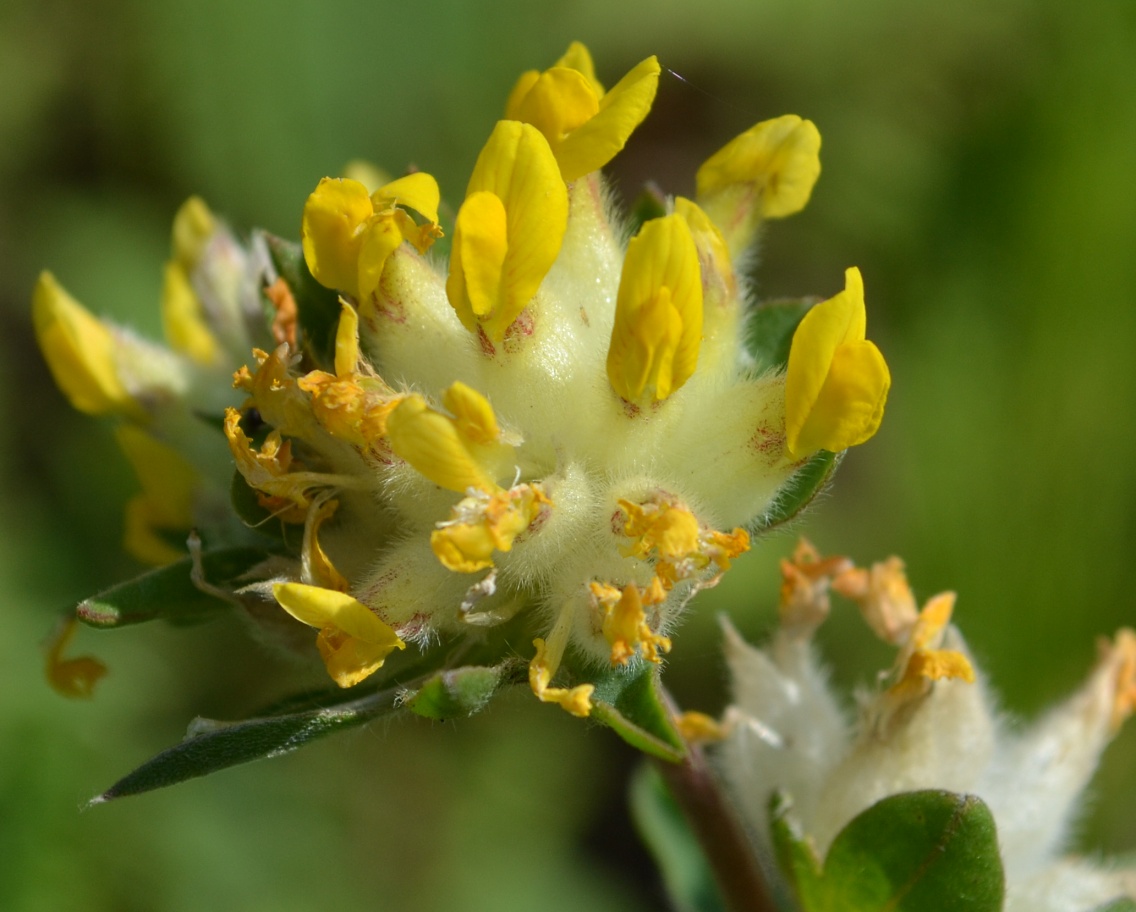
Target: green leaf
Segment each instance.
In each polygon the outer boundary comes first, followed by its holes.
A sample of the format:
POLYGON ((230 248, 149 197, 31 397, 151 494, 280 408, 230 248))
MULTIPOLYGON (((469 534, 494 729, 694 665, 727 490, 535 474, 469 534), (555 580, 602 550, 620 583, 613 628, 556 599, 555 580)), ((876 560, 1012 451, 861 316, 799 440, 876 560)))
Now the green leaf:
POLYGON ((1136 912, 1136 900, 1124 897, 1122 897, 1088 911, 1091 912, 1136 912))
POLYGON ((782 489, 762 520, 757 532, 762 533, 791 520, 801 513, 827 486, 843 458, 844 452, 835 454, 822 449, 808 459, 800 469, 793 475, 782 489))
POLYGON ((772 369, 782 370, 787 366, 792 339, 798 325, 805 314, 820 299, 813 297, 796 299, 776 299, 759 303, 750 313, 747 320, 745 346, 749 354, 753 357, 758 371, 762 372, 772 369))
POLYGON ((664 885, 673 907, 681 912, 724 912, 725 908, 703 850, 658 771, 651 764, 643 763, 633 776, 630 787, 629 799, 633 822, 663 875, 664 885))
POLYGON ((853 819, 835 838, 820 871, 811 847, 789 823, 785 802, 771 806, 773 833, 779 864, 794 887, 804 912, 999 912, 1004 898, 1004 878, 993 817, 984 803, 975 796, 932 790, 896 794, 882 800, 853 819))
POLYGON ((686 754, 685 743, 659 693, 659 666, 651 663, 639 662, 627 668, 619 667, 607 670, 598 676, 592 671, 577 676, 580 682, 590 681, 596 686, 592 699, 594 706, 590 718, 611 728, 630 745, 649 754, 671 762, 679 762, 686 754))
POLYGON ((666 196, 658 185, 651 181, 646 184, 632 205, 629 214, 629 222, 628 227, 631 236, 635 236, 646 221, 666 216, 666 196))
POLYGON ((301 245, 265 232, 263 235, 276 270, 288 285, 296 301, 299 322, 303 332, 302 345, 320 368, 331 369, 334 363, 334 340, 340 314, 340 306, 337 293, 320 285, 311 274, 304 258, 301 245))
POLYGON ((503 685, 520 681, 525 668, 522 662, 507 662, 497 666, 468 666, 446 670, 431 676, 412 694, 403 698, 402 705, 411 711, 426 718, 442 720, 471 715, 483 709, 503 685))
POLYGON ((287 754, 313 741, 339 731, 364 724, 396 709, 399 689, 390 688, 341 704, 282 715, 256 718, 231 723, 205 719, 195 720, 186 739, 182 743, 155 756, 91 801, 92 805, 165 787, 236 765, 287 754))
MULTIPOLYGON (((188 558, 176 563, 150 571, 134 579, 114 586, 81 602, 75 612, 80 620, 95 627, 112 628, 159 619, 183 623, 200 619, 223 606, 223 601, 198 589, 191 580, 192 560, 188 558)), ((205 578, 210 584, 224 588, 270 556, 266 550, 244 547, 217 550, 203 555, 202 562, 205 578)))

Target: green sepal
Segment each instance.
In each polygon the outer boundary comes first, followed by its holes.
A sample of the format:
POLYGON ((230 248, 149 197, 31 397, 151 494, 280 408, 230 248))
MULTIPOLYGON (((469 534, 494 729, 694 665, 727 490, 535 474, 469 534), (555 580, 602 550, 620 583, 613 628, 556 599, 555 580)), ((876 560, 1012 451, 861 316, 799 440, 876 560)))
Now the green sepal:
POLYGON ((305 261, 301 245, 264 232, 263 236, 278 274, 288 285, 296 302, 300 327, 303 331, 302 345, 319 368, 333 370, 335 335, 341 310, 338 292, 323 287, 312 275, 305 261))
POLYGON ((783 370, 787 367, 793 336, 797 327, 809 309, 818 302, 819 298, 807 297, 796 299, 774 299, 760 303, 749 312, 746 323, 745 349, 754 360, 756 371, 760 373, 770 370, 783 370))
POLYGON ((632 777, 629 793, 631 815, 636 828, 662 874, 665 888, 673 908, 695 912, 724 912, 725 907, 703 850, 657 769, 644 762, 632 777))
MULTIPOLYGON (((190 557, 176 563, 152 570, 133 579, 116 585, 79 603, 75 612, 80 621, 95 627, 114 628, 159 619, 180 623, 185 623, 202 619, 225 605, 224 601, 197 588, 191 578, 193 566, 190 557)), ((201 556, 205 580, 212 585, 224 588, 270 557, 270 552, 258 548, 236 547, 212 551, 201 556)))
POLYGON ((260 504, 255 490, 250 487, 238 470, 235 470, 230 484, 230 500, 235 513, 245 526, 269 538, 281 542, 288 551, 298 555, 302 546, 303 534, 302 524, 284 522, 260 504))
POLYGON ((647 221, 665 216, 667 212, 666 196, 658 185, 649 180, 644 186, 642 190, 633 203, 628 216, 628 228, 630 236, 634 236, 647 221))
POLYGON ((1136 900, 1126 897, 1122 897, 1087 911, 1090 912, 1136 912, 1136 900))
POLYGON ((994 820, 987 806, 978 797, 928 789, 889 796, 858 815, 835 837, 822 866, 811 845, 789 820, 790 808, 783 796, 775 796, 770 807, 772 832, 777 860, 795 891, 803 912, 1000 912, 1005 888, 994 820))
POLYGON ((88 803, 92 805, 169 786, 237 765, 287 754, 313 741, 342 730, 362 725, 397 709, 400 688, 388 688, 344 703, 281 715, 254 718, 237 722, 221 722, 200 718, 194 721, 186 738, 181 744, 161 752, 88 803))
POLYGON ((844 456, 844 451, 837 453, 821 450, 812 456, 792 475, 760 522, 756 532, 762 533, 790 521, 798 515, 826 488, 844 456))
POLYGON ((597 675, 590 670, 578 675, 578 683, 594 683, 595 690, 592 696, 593 709, 589 718, 611 728, 630 745, 651 755, 670 762, 678 762, 686 756, 686 746, 659 691, 659 665, 640 661, 628 668, 618 667, 606 670, 597 675))
POLYGON ((428 678, 418 689, 403 695, 402 705, 416 714, 430 719, 443 720, 472 715, 482 710, 496 694, 503 685, 519 682, 523 678, 524 664, 518 661, 509 661, 496 666, 468 666, 441 671, 428 678))

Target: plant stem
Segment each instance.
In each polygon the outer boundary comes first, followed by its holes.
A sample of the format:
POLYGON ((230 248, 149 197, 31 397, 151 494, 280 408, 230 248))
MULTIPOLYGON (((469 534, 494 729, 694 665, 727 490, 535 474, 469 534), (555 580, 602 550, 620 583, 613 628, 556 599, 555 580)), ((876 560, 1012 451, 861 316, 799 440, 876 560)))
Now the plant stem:
MULTIPOLYGON (((689 743, 687 756, 682 762, 674 763, 658 759, 653 761, 703 849, 726 907, 731 912, 777 912, 777 908, 756 856, 717 776, 700 745, 689 743)), ((673 706, 673 702, 664 690, 664 699, 673 706)))

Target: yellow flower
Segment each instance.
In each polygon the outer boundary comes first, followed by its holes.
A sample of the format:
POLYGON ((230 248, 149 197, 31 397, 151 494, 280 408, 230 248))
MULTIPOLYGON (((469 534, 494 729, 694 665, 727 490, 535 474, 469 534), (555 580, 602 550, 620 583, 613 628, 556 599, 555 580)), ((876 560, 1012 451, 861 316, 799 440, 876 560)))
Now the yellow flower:
POLYGON ((57 384, 76 409, 94 415, 114 413, 142 420, 146 412, 127 390, 118 372, 118 350, 113 332, 67 293, 57 282, 52 274, 45 271, 40 276, 33 296, 33 317, 37 340, 57 384))
POLYGON ((273 586, 274 597, 284 610, 305 624, 318 628, 317 646, 330 675, 341 688, 355 686, 381 668, 388 655, 396 649, 405 649, 405 643, 393 630, 364 605, 346 593, 299 583, 278 583, 273 586))
POLYGON ((191 285, 184 267, 175 259, 166 263, 161 302, 163 327, 167 339, 174 350, 183 353, 198 363, 206 365, 216 363, 220 354, 220 348, 204 317, 201 305, 191 285))
POLYGON ((107 674, 107 668, 104 663, 90 656, 82 656, 69 659, 62 657, 77 630, 78 622, 76 618, 70 616, 59 626, 49 642, 45 665, 46 676, 49 683, 58 693, 71 698, 90 698, 98 681, 107 674))
POLYGON ((186 557, 186 550, 174 548, 159 534, 159 530, 175 532, 183 539, 194 524, 193 498, 200 481, 197 472, 176 450, 134 425, 121 425, 116 430, 116 438, 140 482, 143 492, 131 499, 126 506, 126 524, 125 547, 128 552, 143 562, 158 565, 171 563, 186 557))
POLYGON ((801 459, 821 449, 836 452, 864 442, 874 435, 881 422, 890 382, 889 370, 878 348, 865 338, 866 315, 862 281, 858 268, 847 269, 845 290, 811 309, 798 326, 792 341, 785 384, 786 446, 791 459, 801 459))
POLYGON ((677 214, 645 222, 638 235, 629 244, 623 266, 607 362, 607 374, 613 388, 627 402, 662 401, 674 393, 691 377, 697 365, 702 332, 702 286, 698 255, 686 220, 677 214))
POLYGON ((510 95, 506 107, 506 118, 532 124, 545 136, 558 163, 564 181, 569 183, 604 166, 623 148, 631 134, 648 114, 656 93, 660 68, 655 56, 647 58, 630 71, 619 83, 606 93, 596 79, 590 54, 584 45, 574 42, 563 57, 551 68, 543 72, 529 71, 521 76, 510 95))
POLYGON ((468 186, 466 199, 457 215, 446 291, 450 302, 465 327, 474 333, 480 328, 492 342, 499 342, 534 296, 559 253, 568 220, 568 194, 546 139, 534 127, 514 121, 499 121, 479 156, 468 186))
POLYGON ((323 178, 306 202, 302 223, 302 241, 305 260, 313 276, 326 287, 346 292, 361 302, 367 301, 378 286, 387 258, 405 239, 423 253, 441 233, 438 223, 439 190, 433 177, 423 172, 417 172, 388 183, 371 195, 364 185, 354 180, 323 178), (423 225, 418 225, 402 207, 412 209, 427 219, 423 225))
POLYGON ((705 161, 696 175, 697 199, 722 231, 734 253, 748 246, 760 219, 781 218, 794 214, 805 207, 820 173, 820 135, 814 124, 795 115, 785 115, 756 125, 738 136, 705 161))

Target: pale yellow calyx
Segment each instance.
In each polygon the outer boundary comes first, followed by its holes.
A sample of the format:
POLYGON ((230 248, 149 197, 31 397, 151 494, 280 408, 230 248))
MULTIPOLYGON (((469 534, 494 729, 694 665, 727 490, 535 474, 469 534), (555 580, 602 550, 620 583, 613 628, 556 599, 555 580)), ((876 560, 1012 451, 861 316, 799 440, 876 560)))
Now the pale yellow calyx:
POLYGON ((790 216, 804 208, 820 173, 820 135, 814 124, 795 115, 785 115, 756 125, 729 142, 702 165, 696 175, 697 199, 723 232, 734 254, 748 246, 761 219, 790 216))
POLYGON ((424 398, 417 394, 409 394, 403 398, 387 418, 387 432, 391 450, 429 480, 443 488, 463 493, 471 487, 489 492, 497 487, 495 481, 471 452, 471 440, 463 436, 458 423, 452 418, 428 406, 424 398))
POLYGON ((185 558, 186 552, 173 547, 159 534, 159 530, 178 532, 183 540, 193 523, 193 498, 200 480, 197 471, 175 450, 135 425, 120 425, 115 432, 117 441, 131 465, 142 487, 142 493, 131 499, 126 506, 124 546, 128 553, 145 563, 163 565, 185 558))
POLYGON ((852 568, 834 578, 832 588, 840 594, 856 602, 866 622, 876 635, 886 642, 896 644, 905 641, 909 636, 917 620, 919 612, 914 595, 907 581, 904 562, 898 556, 891 556, 886 561, 874 563, 870 569, 852 568))
POLYGON ((342 592, 346 592, 350 584, 336 568, 320 544, 319 539, 319 531, 324 522, 334 516, 339 504, 337 500, 325 498, 314 500, 308 511, 305 521, 304 535, 301 552, 302 558, 302 577, 304 581, 322 588, 342 592))
POLYGON ((903 702, 918 698, 927 692, 933 681, 956 679, 972 684, 976 679, 974 669, 967 657, 959 651, 939 648, 952 614, 956 596, 952 591, 933 596, 919 614, 907 642, 901 650, 897 662, 898 680, 888 689, 889 696, 898 701, 903 702))
POLYGON ((446 291, 448 299, 464 326, 472 332, 482 331, 491 342, 497 343, 532 300, 560 251, 568 220, 568 194, 547 141, 533 126, 515 121, 499 121, 479 155, 456 221, 446 291))
POLYGON ((201 260, 206 248, 217 229, 217 221, 205 202, 199 196, 191 196, 179 208, 175 216, 172 229, 172 250, 174 259, 188 274, 201 260))
POLYGON ((795 331, 791 346, 785 383, 786 435, 787 453, 791 459, 802 459, 821 449, 836 452, 867 441, 875 434, 881 422, 890 382, 890 372, 879 349, 865 337, 866 314, 862 281, 859 270, 854 267, 846 270, 846 290, 810 309, 795 331))
POLYGON ((563 180, 569 183, 606 165, 625 145, 631 134, 648 114, 656 94, 660 68, 655 56, 647 58, 634 68, 607 93, 596 79, 591 57, 584 45, 574 41, 563 57, 552 67, 542 73, 530 71, 522 75, 510 94, 506 107, 506 118, 534 125, 545 136, 558 163, 563 180))
POLYGON ((437 214, 440 195, 435 179, 422 171, 391 181, 371 194, 365 185, 355 180, 324 178, 306 201, 302 224, 302 244, 309 271, 323 286, 348 293, 359 301, 366 301, 378 287, 386 261, 391 253, 406 239, 422 253, 441 235, 437 214), (406 207, 417 212, 427 221, 420 225, 406 212, 406 207))
POLYGON ((661 604, 666 600, 666 590, 656 576, 648 586, 642 588, 632 583, 621 588, 608 584, 590 583, 590 592, 596 604, 604 612, 603 635, 611 647, 611 665, 625 665, 637 653, 646 660, 656 664, 661 661, 660 653, 668 653, 671 648, 671 640, 654 632, 648 623, 645 609, 661 604))
POLYGON ((607 359, 607 375, 615 392, 628 402, 638 404, 665 400, 682 386, 696 370, 702 332, 703 310, 702 285, 698 255, 686 220, 676 214, 648 221, 627 247, 618 293, 615 318, 607 359))
POLYGON ((852 562, 847 557, 837 556, 823 558, 817 550, 807 539, 800 538, 791 560, 782 559, 780 563, 782 578, 779 602, 779 615, 782 628, 799 636, 809 636, 827 617, 830 610, 829 588, 833 579, 853 569, 852 562))
POLYGON ((220 347, 207 323, 199 300, 190 283, 184 267, 176 259, 166 263, 161 301, 161 310, 164 333, 172 348, 186 355, 200 364, 214 364, 220 355, 220 347))
POLYGON ((396 649, 405 649, 405 644, 395 631, 358 600, 343 592, 299 583, 278 583, 273 586, 274 597, 284 610, 301 622, 318 629, 317 646, 330 676, 342 688, 356 685, 381 668, 389 654, 396 649))
POLYGON ((449 520, 437 524, 431 535, 431 547, 441 563, 449 570, 462 573, 470 573, 493 567, 493 553, 510 551, 517 537, 527 530, 542 512, 551 508, 551 502, 538 485, 521 484, 509 490, 498 489, 492 492, 475 489, 454 507, 449 520))
POLYGON ((1112 732, 1117 732, 1124 721, 1136 712, 1136 631, 1130 628, 1123 628, 1117 632, 1114 641, 1106 652, 1106 660, 1112 662, 1116 669, 1113 709, 1110 722, 1112 732))
POLYGON ((33 296, 33 318, 37 341, 57 385, 75 408, 91 415, 118 414, 144 421, 148 417, 141 405, 127 390, 118 372, 115 340, 111 330, 67 293, 56 281, 52 274, 46 271, 40 274, 33 296))
POLYGON ((65 659, 64 655, 78 627, 78 620, 72 616, 63 620, 56 630, 48 644, 45 665, 46 678, 54 690, 66 697, 86 699, 92 697, 95 685, 108 671, 105 664, 89 655, 65 659))

